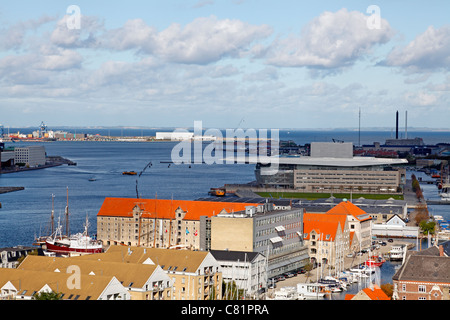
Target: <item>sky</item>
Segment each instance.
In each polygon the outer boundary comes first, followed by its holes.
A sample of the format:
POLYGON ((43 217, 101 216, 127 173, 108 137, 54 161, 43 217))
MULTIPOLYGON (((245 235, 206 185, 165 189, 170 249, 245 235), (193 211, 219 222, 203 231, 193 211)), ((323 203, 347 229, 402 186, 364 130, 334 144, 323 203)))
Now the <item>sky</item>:
POLYGON ((400 125, 404 126, 407 112, 407 127, 449 128, 450 110, 450 2, 445 0, 416 1, 380 0, 327 1, 249 0, 82 1, 78 0, 8 1, 0 0, 0 123, 5 127, 39 126, 42 120, 49 127, 68 126, 193 127, 195 121, 202 121, 204 128, 290 128, 299 129, 322 128, 358 128, 360 120, 362 128, 380 127, 395 128, 395 112, 399 111, 400 125))

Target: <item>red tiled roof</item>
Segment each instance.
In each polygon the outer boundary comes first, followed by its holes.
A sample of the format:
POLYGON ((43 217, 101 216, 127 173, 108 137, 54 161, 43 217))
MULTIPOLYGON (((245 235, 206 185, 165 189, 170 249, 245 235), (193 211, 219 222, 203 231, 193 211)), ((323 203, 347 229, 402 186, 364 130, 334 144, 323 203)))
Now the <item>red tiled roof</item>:
POLYGON ((363 210, 359 208, 359 207, 348 201, 343 201, 325 213, 330 214, 340 214, 351 215, 353 216, 360 221, 364 221, 372 218, 363 210))
POLYGON ((368 287, 364 289, 363 290, 366 295, 372 300, 390 300, 390 299, 382 289, 377 285, 373 285, 373 291, 372 289, 368 287))
POLYGON ((311 231, 315 230, 314 231, 319 234, 323 234, 323 241, 334 241, 339 225, 343 231, 345 225, 346 217, 345 215, 334 215, 315 213, 305 213, 303 219, 303 225, 304 239, 309 241, 311 231))
POLYGON ((142 217, 147 218, 175 219, 175 213, 176 209, 181 208, 186 214, 184 220, 199 220, 201 215, 210 217, 218 214, 224 209, 227 213, 245 210, 245 206, 255 206, 260 204, 252 203, 242 203, 199 201, 183 200, 149 199, 123 198, 112 198, 106 197, 97 215, 98 216, 132 217, 133 208, 137 205, 143 209, 142 217))

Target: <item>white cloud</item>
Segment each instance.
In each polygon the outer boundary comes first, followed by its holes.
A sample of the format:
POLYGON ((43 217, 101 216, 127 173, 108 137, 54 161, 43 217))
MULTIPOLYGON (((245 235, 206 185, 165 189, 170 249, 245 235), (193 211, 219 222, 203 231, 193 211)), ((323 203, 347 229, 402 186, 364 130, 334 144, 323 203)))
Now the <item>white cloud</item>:
POLYGON ((424 92, 425 91, 419 91, 417 92, 408 92, 404 94, 404 99, 408 104, 412 106, 427 107, 435 105, 438 101, 438 97, 436 95, 424 92))
POLYGON ((52 44, 63 47, 75 48, 78 47, 94 47, 98 45, 98 35, 103 29, 103 25, 97 18, 89 16, 82 15, 81 17, 80 29, 69 29, 67 25, 67 19, 71 17, 68 15, 66 15, 58 21, 55 28, 52 32, 50 36, 50 40, 52 44))
POLYGON ((432 26, 429 26, 426 31, 419 35, 407 45, 403 47, 397 47, 392 50, 386 59, 382 64, 388 66, 396 66, 401 67, 410 72, 420 72, 424 70, 437 70, 441 69, 448 70, 450 66, 450 26, 444 26, 437 29, 432 26))
POLYGON ((388 42, 393 37, 393 31, 388 23, 385 19, 381 19, 381 29, 369 29, 367 26, 367 16, 360 12, 354 11, 349 12, 345 8, 335 12, 325 12, 313 20, 302 29, 300 36, 291 36, 288 38, 279 40, 272 45, 270 50, 267 54, 267 63, 278 66, 289 67, 304 67, 324 69, 342 68, 353 65, 357 60, 362 58, 369 53, 374 46, 388 42))
POLYGON ((32 19, 25 21, 19 22, 11 26, 0 28, 0 50, 6 50, 15 49, 13 50, 19 49, 22 45, 27 31, 31 30, 35 30, 41 26, 56 19, 48 16, 43 16, 38 19, 32 19))
POLYGON ((106 47, 117 50, 134 50, 138 52, 159 57, 164 61, 191 64, 208 64, 229 56, 238 56, 250 48, 255 41, 266 38, 272 33, 272 29, 266 25, 256 26, 237 20, 226 19, 220 20, 214 16, 197 18, 183 27, 175 22, 165 29, 159 32, 154 28, 149 26, 141 19, 130 20, 121 28, 108 32, 104 43, 106 47))

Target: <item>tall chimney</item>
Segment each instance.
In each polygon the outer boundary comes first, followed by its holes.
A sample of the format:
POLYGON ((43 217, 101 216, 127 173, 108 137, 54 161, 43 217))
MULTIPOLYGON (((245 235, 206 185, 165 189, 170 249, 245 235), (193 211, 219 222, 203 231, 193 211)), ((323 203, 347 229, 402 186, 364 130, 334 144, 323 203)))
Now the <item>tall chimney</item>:
POLYGON ((396 115, 396 139, 398 139, 398 135, 399 123, 399 113, 397 110, 396 115))
POLYGON ((407 139, 407 115, 408 115, 407 111, 405 111, 405 139, 407 139))
POLYGON ((443 245, 439 245, 439 256, 442 257, 444 256, 444 252, 443 245))

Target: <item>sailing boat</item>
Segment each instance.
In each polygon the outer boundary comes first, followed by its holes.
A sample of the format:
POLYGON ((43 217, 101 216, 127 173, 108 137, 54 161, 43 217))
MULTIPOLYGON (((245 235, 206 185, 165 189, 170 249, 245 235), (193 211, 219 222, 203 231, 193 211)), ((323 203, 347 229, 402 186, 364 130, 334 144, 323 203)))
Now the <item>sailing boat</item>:
POLYGON ((45 243, 48 251, 58 253, 64 254, 68 254, 76 252, 81 253, 101 253, 103 250, 102 242, 92 238, 88 234, 88 227, 89 225, 88 216, 86 215, 85 229, 83 233, 79 233, 66 237, 62 235, 62 227, 58 220, 58 226, 56 230, 52 236, 48 237, 45 243))
POLYGON ((69 224, 69 214, 68 191, 67 187, 67 203, 65 209, 65 224, 66 234, 62 234, 62 226, 59 218, 56 230, 54 226, 54 201, 53 203, 54 196, 52 195, 51 227, 50 236, 37 238, 35 244, 42 246, 45 251, 62 254, 69 254, 73 252, 88 253, 99 253, 103 252, 103 247, 102 242, 92 238, 88 234, 89 223, 87 214, 86 216, 86 222, 84 228, 84 232, 70 235, 69 224))

